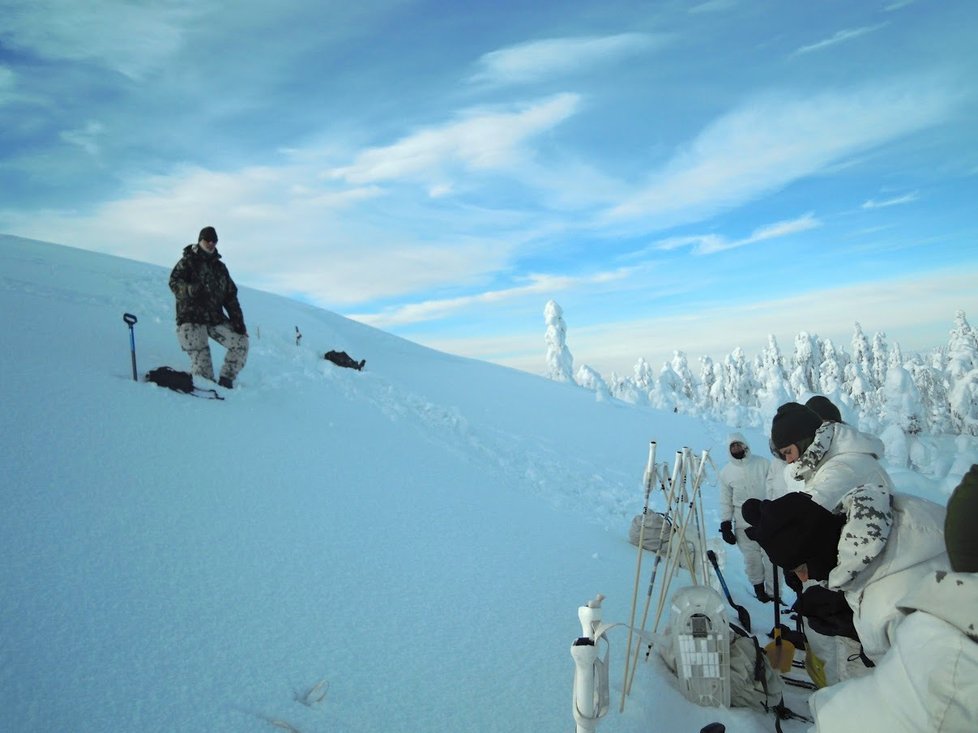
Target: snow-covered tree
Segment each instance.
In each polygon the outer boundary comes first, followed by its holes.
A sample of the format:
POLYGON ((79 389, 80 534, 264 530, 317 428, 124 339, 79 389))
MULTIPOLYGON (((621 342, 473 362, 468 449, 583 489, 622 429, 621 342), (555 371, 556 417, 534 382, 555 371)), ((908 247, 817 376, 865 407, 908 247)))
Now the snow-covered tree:
POLYGON ((978 435, 978 335, 968 322, 964 311, 959 310, 955 316, 954 326, 950 333, 946 353, 947 359, 946 382, 948 389, 949 408, 953 429, 961 434, 978 435))
POLYGON ((936 368, 919 356, 911 357, 908 368, 919 395, 924 412, 926 429, 935 433, 946 433, 951 431, 952 427, 948 394, 943 371, 936 368))
POLYGON ((978 368, 978 336, 967 320, 965 312, 960 310, 956 313, 954 326, 950 333, 947 349, 947 364, 946 369, 952 383, 963 378, 970 372, 978 368))
POLYGON ((680 411, 680 406, 685 407, 686 402, 682 390, 683 386, 682 381, 678 374, 672 368, 668 362, 663 364, 650 396, 651 403, 655 408, 676 412, 680 411))
POLYGON ((760 370, 757 375, 759 381, 764 384, 787 383, 788 375, 785 368, 785 361, 774 334, 769 334, 767 346, 760 352, 760 370))
POLYGON ((671 366, 682 382, 682 395, 687 406, 691 406, 695 403, 696 393, 696 380, 688 364, 686 354, 682 351, 677 350, 673 352, 673 357, 671 362, 671 366))
POLYGON ((763 349, 755 362, 755 378, 758 385, 758 392, 757 399, 759 415, 770 416, 774 414, 779 406, 793 399, 784 366, 784 360, 775 336, 769 333, 767 346, 763 349))
POLYGON ((883 392, 883 410, 882 421, 897 425, 906 435, 917 435, 923 430, 925 419, 925 412, 920 394, 909 372, 901 366, 893 366, 887 372, 883 392))
POLYGON ((816 340, 809 334, 803 331, 798 333, 795 338, 791 372, 789 376, 789 384, 794 394, 800 398, 817 393, 820 389, 818 377, 818 371, 821 360, 816 345, 816 340))
POLYGON ((710 415, 715 404, 713 393, 714 386, 717 380, 716 367, 711 357, 702 355, 699 359, 700 367, 700 376, 696 404, 700 411, 705 415, 710 415))
POLYGON ((852 361, 856 364, 857 372, 863 381, 863 389, 870 387, 874 390, 880 385, 871 383, 874 371, 873 366, 871 346, 858 321, 854 325, 854 330, 851 343, 852 349, 852 361))
POLYGON ((630 377, 621 377, 613 371, 609 381, 609 388, 613 397, 631 404, 647 404, 648 400, 648 395, 647 391, 640 389, 630 377))
POLYGON ((845 391, 852 398, 852 405, 858 414, 860 427, 873 432, 878 424, 878 414, 876 408, 876 391, 872 386, 870 380, 863 375, 858 362, 853 360, 845 367, 844 374, 845 391))
POLYGON ((730 425, 739 426, 751 423, 751 408, 759 407, 758 396, 758 385, 751 370, 751 363, 747 360, 741 347, 737 347, 724 359, 724 380, 722 384, 723 404, 725 419, 730 425))
POLYGON ((830 339, 825 339, 822 343, 822 349, 823 359, 819 367, 819 387, 822 394, 829 395, 837 393, 842 386, 844 365, 834 344, 830 339))
POLYGON ((882 390, 885 386, 887 375, 887 371, 889 364, 889 350, 886 341, 886 334, 880 330, 874 335, 871 347, 872 353, 872 377, 875 384, 882 390))
POLYGON ((595 392, 599 399, 606 399, 611 397, 611 392, 607 384, 598 372, 586 364, 582 364, 578 369, 576 377, 577 384, 585 388, 595 392))
POLYGON ((544 312, 546 327, 545 339, 547 347, 546 360, 547 371, 546 376, 551 379, 557 381, 574 383, 573 372, 573 358, 566 345, 566 326, 564 322, 562 308, 553 300, 548 300, 544 312))
POLYGON ((648 395, 654 389, 655 381, 655 376, 651 366, 646 361, 643 357, 639 357, 633 368, 633 382, 638 389, 643 391, 648 395))
POLYGON ((953 427, 957 433, 978 436, 978 369, 974 369, 955 381, 949 395, 950 413, 953 427))

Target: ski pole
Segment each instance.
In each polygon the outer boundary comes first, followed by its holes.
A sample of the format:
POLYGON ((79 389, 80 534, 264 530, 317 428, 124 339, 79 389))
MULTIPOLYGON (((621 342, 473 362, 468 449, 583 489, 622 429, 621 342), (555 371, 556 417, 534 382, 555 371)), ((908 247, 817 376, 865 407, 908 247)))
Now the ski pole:
POLYGON ((124 313, 123 318, 124 322, 128 325, 130 333, 130 342, 133 380, 138 382, 134 334, 134 326, 137 322, 137 317, 129 313, 124 313))
MULTIPOLYGON (((682 508, 682 503, 688 502, 688 507, 685 514, 681 517, 678 525, 679 545, 686 558, 690 557, 686 544, 686 530, 689 525, 691 516, 700 488, 700 484, 694 482, 690 493, 686 494, 686 482, 689 477, 687 469, 687 461, 680 459, 683 466, 680 476, 681 499, 680 512, 682 508)), ((668 596, 667 592, 677 568, 680 564, 681 557, 679 549, 673 552, 673 542, 670 538, 670 563, 666 568, 666 578, 661 590, 652 632, 657 631, 668 596)), ((695 572, 690 568, 691 578, 695 581, 695 572)))
MULTIPOLYGON (((666 499, 666 512, 661 523, 657 549, 643 611, 640 629, 640 633, 644 633, 647 622, 650 605, 657 574, 662 560, 662 545, 667 529, 670 535, 669 541, 671 542, 673 528, 670 518, 672 511, 674 489, 676 485, 675 481, 670 481, 670 490, 666 492, 666 478, 662 475, 658 477, 666 499)), ((630 673, 625 682, 625 693, 630 694, 632 683, 639 659, 641 645, 637 642, 630 673)), ((666 464, 663 464, 663 474, 667 468, 666 464)))
MULTIPOLYGON (((654 484, 655 470, 655 458, 657 443, 651 440, 650 444, 646 468, 643 475, 644 505, 641 517, 641 524, 639 532, 635 578, 629 625, 629 630, 626 649, 626 664, 624 672, 624 679, 628 681, 632 639, 642 561, 645 525, 645 519, 648 514, 650 495, 654 484)), ((622 694, 620 702, 620 712, 624 712, 625 699, 627 692, 627 686, 623 686, 622 694)))

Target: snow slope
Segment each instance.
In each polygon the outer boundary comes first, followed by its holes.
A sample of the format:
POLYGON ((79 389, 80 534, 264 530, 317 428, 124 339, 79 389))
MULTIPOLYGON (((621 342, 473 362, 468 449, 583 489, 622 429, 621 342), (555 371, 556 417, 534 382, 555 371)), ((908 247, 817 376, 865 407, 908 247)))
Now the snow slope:
MULTIPOLYGON (((720 455, 728 427, 597 398, 584 389, 436 352, 316 308, 245 288, 240 296, 253 342, 248 364, 224 402, 196 399, 132 380, 126 312, 134 313, 139 375, 159 364, 187 368, 175 338, 167 269, 16 237, 0 237, 0 307, 4 315, 0 372, 3 400, 0 464, 5 468, 0 519, 0 731, 59 731, 412 731, 572 731, 570 643, 580 634, 576 608, 599 592, 606 594, 605 619, 628 620, 636 562, 626 527, 642 505, 641 480, 650 439, 665 461, 684 446, 720 455), (321 358, 331 348, 368 360, 363 373, 336 367, 321 358)), ((699 708, 684 701, 656 658, 640 666, 624 713, 617 712, 626 635, 613 631, 612 711, 599 729, 613 733, 693 730, 720 718, 732 733, 773 730, 773 720, 752 712, 699 708)), ((725 556, 730 589, 757 619, 771 612, 750 599, 738 552, 725 556)), ((705 493, 708 528, 716 528, 716 489, 712 472, 705 493)), ((915 476, 913 490, 941 499, 943 490, 915 476)), ((766 444, 761 433, 746 431, 756 447, 766 444)), ((233 275, 234 251, 224 255, 233 275)))

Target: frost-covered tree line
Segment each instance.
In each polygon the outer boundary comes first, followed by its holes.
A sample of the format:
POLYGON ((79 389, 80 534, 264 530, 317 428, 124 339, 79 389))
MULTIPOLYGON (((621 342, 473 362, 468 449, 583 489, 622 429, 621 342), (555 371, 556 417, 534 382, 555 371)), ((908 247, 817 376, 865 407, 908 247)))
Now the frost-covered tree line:
POLYGON ((750 359, 739 346, 718 362, 705 355, 692 367, 685 353, 678 351, 657 371, 640 357, 629 376, 612 373, 606 378, 585 364, 575 371, 567 342, 567 329, 560 306, 551 300, 546 305, 548 377, 574 383, 605 396, 686 414, 694 414, 735 426, 765 427, 780 404, 793 400, 803 402, 814 394, 824 394, 840 407, 846 421, 887 438, 887 443, 906 450, 911 464, 913 449, 922 434, 978 436, 978 333, 971 327, 964 312, 958 310, 946 344, 926 353, 904 354, 898 343, 890 343, 882 331, 868 337, 856 321, 848 348, 808 332, 799 332, 789 350, 783 350, 772 334, 761 352, 750 359))

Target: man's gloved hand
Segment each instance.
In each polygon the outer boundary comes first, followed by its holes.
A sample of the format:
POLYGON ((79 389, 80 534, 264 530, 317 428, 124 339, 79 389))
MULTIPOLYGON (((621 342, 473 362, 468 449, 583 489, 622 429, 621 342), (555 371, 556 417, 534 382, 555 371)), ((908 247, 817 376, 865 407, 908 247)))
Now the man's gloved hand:
POLYGON ((796 574, 790 570, 785 570, 783 573, 784 580, 787 586, 800 597, 803 592, 803 584, 796 574))
POLYGON ((796 606, 808 622, 809 627, 816 632, 828 636, 844 636, 858 641, 858 635, 853 624, 853 612, 842 592, 831 590, 821 586, 812 586, 805 590, 796 606))
POLYGON ((231 320, 230 322, 230 326, 235 333, 242 335, 247 335, 246 327, 243 321, 231 320))
POLYGON ((731 521, 723 521, 720 525, 720 532, 724 541, 731 545, 736 545, 736 537, 733 531, 731 521))

